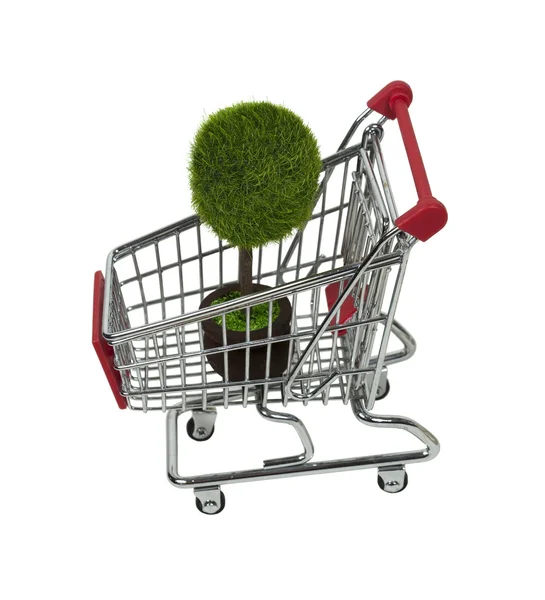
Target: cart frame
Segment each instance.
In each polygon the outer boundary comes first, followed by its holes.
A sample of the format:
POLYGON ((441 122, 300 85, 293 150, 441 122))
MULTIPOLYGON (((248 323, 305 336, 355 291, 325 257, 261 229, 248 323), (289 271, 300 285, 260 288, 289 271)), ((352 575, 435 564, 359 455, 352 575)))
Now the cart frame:
POLYGON ((408 112, 413 95, 407 83, 393 82, 376 95, 350 128, 336 154, 323 160, 323 175, 313 218, 318 226, 317 243, 309 248, 314 255, 309 259, 303 231, 295 233, 287 248, 280 243, 272 255, 276 268, 266 270, 266 252, 259 248, 257 280, 272 279, 276 285, 266 290, 203 309, 188 310, 186 304, 225 282, 226 253, 230 250, 220 239, 213 249, 204 249, 200 220, 194 216, 125 244, 109 253, 105 279, 99 271, 95 276, 93 343, 120 409, 159 410, 167 411, 167 475, 173 486, 194 488, 197 507, 205 514, 217 514, 226 506, 221 484, 377 467, 379 485, 385 492, 396 493, 407 487, 406 464, 429 461, 439 453, 439 440, 418 422, 399 416, 374 415, 374 403, 388 393, 387 367, 411 357, 417 348, 413 337, 394 319, 409 255, 417 240, 426 241, 444 226, 447 216, 443 205, 432 196, 408 112), (178 470, 178 420, 183 413, 193 412, 186 429, 191 438, 203 442, 213 434, 218 406, 229 406, 255 404, 258 413, 268 421, 292 425, 304 446, 299 455, 265 460, 261 468, 183 477, 178 470), (409 432, 426 446, 421 450, 312 462, 314 450, 310 435, 299 417, 271 409, 267 404, 318 401, 325 403, 339 399, 350 405, 357 420, 372 427, 400 429, 409 432), (399 217, 381 149, 384 122, 395 117, 398 121, 416 185, 419 204, 399 217), (290 334, 272 337, 272 302, 284 297, 292 297, 293 315, 290 334), (245 342, 236 344, 227 342, 225 315, 233 310, 246 310, 247 322, 245 342), (250 339, 249 316, 252 305, 269 303, 268 335, 258 341, 250 339), (288 366, 282 377, 270 377, 271 345, 289 342, 288 366), (204 350, 202 322, 216 318, 222 320, 223 346, 204 350), (262 346, 268 354, 264 378, 249 379, 250 350, 262 346), (243 350, 246 357, 246 377, 238 381, 229 381, 228 353, 243 350), (338 167, 342 172, 341 203, 330 208, 325 200, 338 167), (226 371, 223 379, 215 375, 207 363, 208 355, 223 353, 226 371), (181 237, 196 233, 197 255, 183 258, 181 237), (205 260, 219 260, 219 282, 207 286, 205 260), (357 131, 374 112, 383 116, 365 127, 360 144, 347 146, 357 131), (325 252, 324 223, 337 225, 333 248, 325 252), (179 273, 179 286, 174 294, 167 294, 166 273, 179 273), (175 241, 177 250, 170 264, 163 258, 164 244, 175 241), (144 271, 140 254, 152 250, 156 263, 144 271), (197 283, 194 290, 186 290, 187 268, 193 266, 197 283), (123 259, 134 270, 123 278, 118 266, 123 259), (392 332, 403 347, 388 352, 392 332), (132 285, 138 291, 137 301, 130 303, 127 289, 132 285), (168 316, 170 303, 178 303, 175 316, 168 316), (157 287, 154 297, 147 288, 152 280, 157 287), (349 164, 353 166, 352 182, 348 181, 349 164))

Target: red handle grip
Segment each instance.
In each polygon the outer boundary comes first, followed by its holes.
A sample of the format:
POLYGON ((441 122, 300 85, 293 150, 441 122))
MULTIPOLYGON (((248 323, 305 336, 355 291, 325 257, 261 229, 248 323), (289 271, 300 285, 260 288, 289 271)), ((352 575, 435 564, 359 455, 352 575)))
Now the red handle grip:
POLYGON ((412 91, 409 85, 401 81, 394 81, 386 86, 367 103, 370 108, 390 119, 397 119, 409 162, 418 195, 418 204, 396 219, 395 226, 422 241, 428 240, 445 226, 448 218, 447 211, 443 204, 433 197, 424 165, 408 110, 413 98, 412 91))
POLYGON ((127 409, 127 402, 125 397, 121 395, 120 391, 121 387, 121 378, 119 372, 115 369, 114 362, 114 353, 112 347, 107 343, 102 335, 102 323, 103 307, 104 285, 104 278, 101 271, 96 271, 94 279, 93 312, 92 337, 92 342, 102 367, 117 403, 120 409, 127 409))

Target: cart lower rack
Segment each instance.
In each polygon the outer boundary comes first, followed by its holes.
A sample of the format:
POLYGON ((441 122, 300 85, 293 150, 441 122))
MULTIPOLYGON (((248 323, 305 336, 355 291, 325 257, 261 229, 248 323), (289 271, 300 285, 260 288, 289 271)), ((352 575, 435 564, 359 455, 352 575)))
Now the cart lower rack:
POLYGON ((206 295, 234 280, 235 250, 216 238, 193 216, 115 249, 108 257, 105 275, 95 273, 93 343, 119 407, 145 411, 167 411, 167 471, 174 486, 194 488, 198 510, 207 514, 218 514, 225 506, 222 484, 335 471, 377 468, 380 488, 389 493, 401 492, 407 485, 406 464, 432 460, 439 452, 439 440, 418 423, 405 417, 374 414, 374 404, 389 393, 388 367, 411 357, 416 347, 413 337, 394 319, 410 251, 418 241, 426 241, 444 226, 448 217, 444 206, 432 196, 408 112, 413 95, 407 83, 393 81, 368 102, 368 109, 355 120, 336 154, 324 159, 321 181, 314 212, 306 227, 281 244, 259 248, 253 278, 259 291, 220 304, 200 307, 206 295), (181 476, 178 467, 178 420, 183 413, 192 412, 186 427, 188 435, 199 442, 209 439, 214 432, 217 408, 253 404, 265 420, 292 425, 302 442, 301 454, 264 461, 261 468, 193 476, 181 476), (357 420, 372 427, 401 429, 414 435, 425 447, 419 450, 313 462, 314 446, 304 423, 292 414, 271 409, 271 404, 322 402, 326 406, 331 400, 349 404, 357 420), (398 120, 416 186, 418 204, 399 217, 381 149, 385 122, 398 120), (246 311, 247 330, 234 339, 227 334, 224 316, 234 310, 246 311), (269 303, 269 325, 257 335, 249 327, 251 307, 269 303), (289 302, 290 317, 287 328, 276 332, 272 320, 274 301, 289 302), (220 342, 207 344, 205 326, 215 321, 220 342), (361 131, 361 141, 350 145, 357 131, 361 131))

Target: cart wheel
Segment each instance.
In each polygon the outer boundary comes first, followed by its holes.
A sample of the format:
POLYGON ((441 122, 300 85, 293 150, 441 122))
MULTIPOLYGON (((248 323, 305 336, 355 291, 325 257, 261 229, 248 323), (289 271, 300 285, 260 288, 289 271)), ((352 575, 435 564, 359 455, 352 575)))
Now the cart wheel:
POLYGON ((204 514, 211 515, 215 515, 221 513, 225 507, 226 502, 224 493, 220 491, 220 503, 218 507, 216 502, 212 500, 205 501, 204 505, 198 497, 195 500, 197 509, 204 514))
POLYGON ((408 475, 404 467, 391 469, 379 469, 378 474, 378 486, 384 491, 388 493, 398 493, 404 490, 408 484, 408 475))
POLYGON ((384 391, 377 395, 375 399, 376 401, 384 399, 389 393, 390 391, 390 384, 388 378, 386 381, 386 385, 384 391))
POLYGON ((213 426, 209 433, 206 428, 199 428, 195 432, 195 422, 193 418, 190 418, 187 423, 186 428, 188 436, 192 439, 199 442, 206 441, 211 438, 214 432, 215 428, 213 426))

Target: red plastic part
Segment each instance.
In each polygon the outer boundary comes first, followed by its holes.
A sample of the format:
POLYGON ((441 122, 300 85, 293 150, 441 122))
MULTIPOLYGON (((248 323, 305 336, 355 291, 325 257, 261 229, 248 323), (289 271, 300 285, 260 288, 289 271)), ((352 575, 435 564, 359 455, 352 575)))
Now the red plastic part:
POLYGON ((408 109, 413 97, 411 87, 402 81, 394 81, 386 86, 367 103, 370 108, 390 119, 397 119, 411 169, 418 196, 418 204, 399 217, 395 223, 397 227, 422 241, 426 241, 443 228, 448 220, 448 215, 445 206, 432 196, 428 179, 416 138, 408 109))
MULTIPOLYGON (((340 290, 340 286, 345 284, 349 281, 347 280, 340 282, 336 282, 328 285, 325 289, 326 298, 328 306, 328 310, 331 310, 337 300, 342 292, 340 290)), ((350 294, 347 299, 343 303, 339 311, 339 324, 343 324, 349 321, 352 316, 357 312, 352 296, 350 294)), ((345 335, 347 331, 346 329, 339 330, 338 336, 342 336, 345 335)), ((331 322, 332 326, 337 325, 337 316, 335 316, 331 322)))
POLYGON ((94 278, 93 313, 92 342, 107 379, 117 403, 120 409, 127 409, 127 399, 120 394, 121 384, 121 380, 119 372, 114 368, 114 352, 112 348, 105 340, 102 335, 103 298, 104 296, 104 277, 101 271, 96 271, 94 278))
POLYGON ((412 91, 409 85, 402 81, 393 81, 387 85, 372 98, 367 103, 368 107, 391 120, 396 120, 396 114, 392 103, 398 98, 403 99, 408 107, 412 103, 413 95, 412 91))

